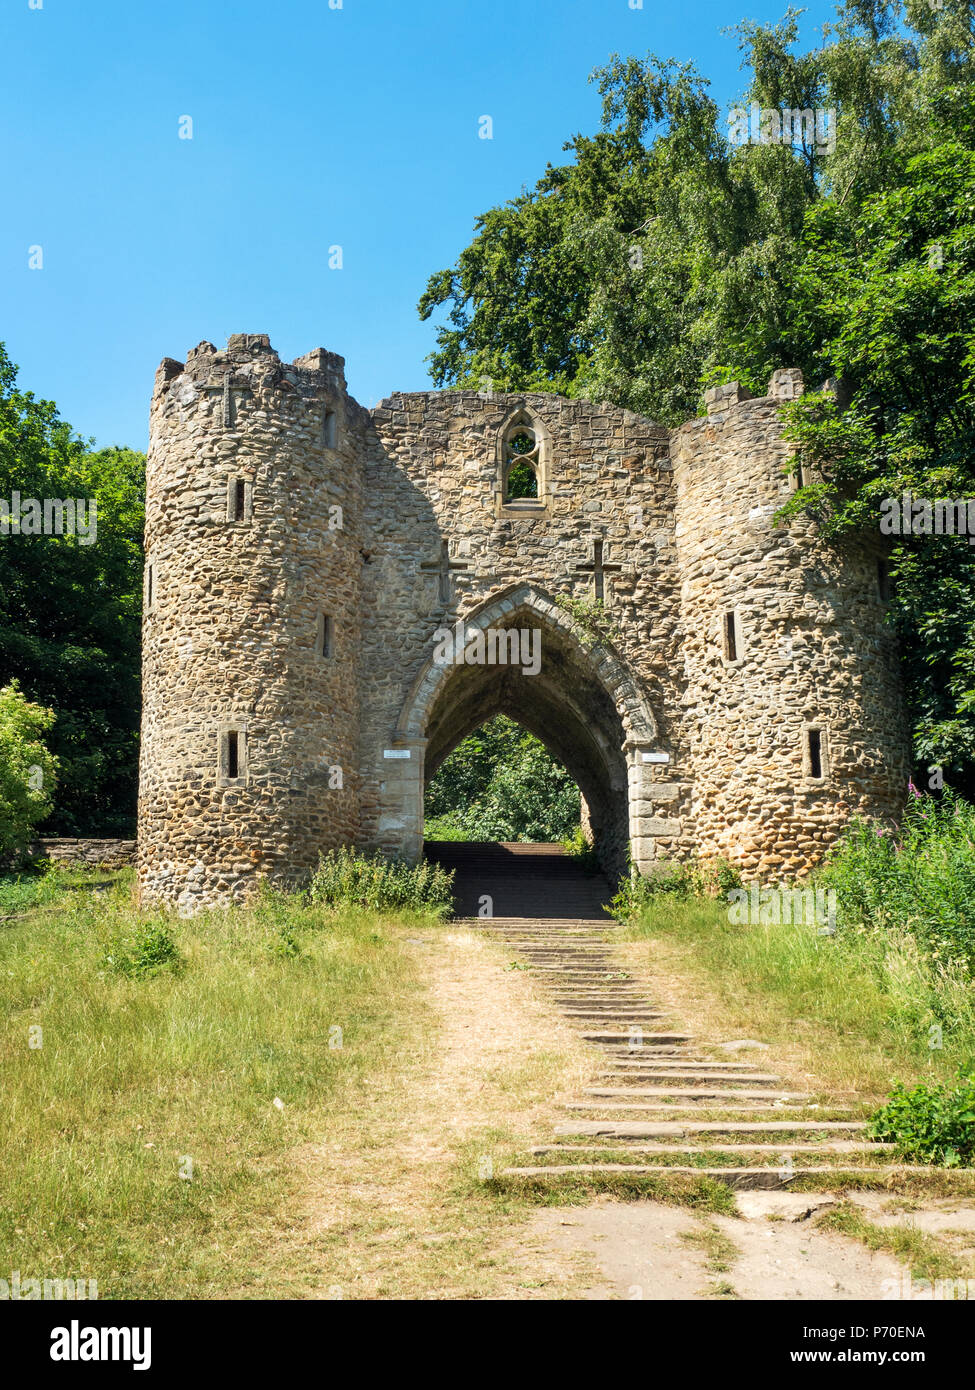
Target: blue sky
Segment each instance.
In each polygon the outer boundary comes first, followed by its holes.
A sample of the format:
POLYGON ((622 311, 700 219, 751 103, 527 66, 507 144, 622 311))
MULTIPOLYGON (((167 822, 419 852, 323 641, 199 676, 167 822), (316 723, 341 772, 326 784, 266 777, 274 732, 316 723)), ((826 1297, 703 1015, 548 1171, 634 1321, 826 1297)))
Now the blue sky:
MULTIPOLYGON (((320 345, 345 356, 350 390, 366 406, 395 390, 425 389, 434 327, 419 322, 415 307, 429 274, 452 263, 471 237, 475 216, 533 183, 573 133, 596 129, 599 96, 586 77, 614 51, 691 59, 711 81, 715 99, 729 105, 744 84, 735 39, 720 32, 741 18, 778 21, 786 0, 695 0, 630 9, 627 0, 343 0, 339 10, 322 0, 42 0, 0 1, 0 119, 7 200, 0 226, 0 336, 20 370, 20 385, 57 402, 64 418, 100 443, 145 447, 152 376, 162 356, 180 357, 203 338, 222 345, 231 332, 266 332, 286 360, 320 345), (328 269, 328 247, 342 246, 343 269, 328 269), (493 140, 477 138, 482 114, 493 117, 493 140), (27 268, 31 246, 43 247, 43 270, 27 268), (192 116, 193 140, 178 139, 180 117, 192 116)), ((834 13, 831 5, 814 3, 803 18, 806 35, 834 13)))

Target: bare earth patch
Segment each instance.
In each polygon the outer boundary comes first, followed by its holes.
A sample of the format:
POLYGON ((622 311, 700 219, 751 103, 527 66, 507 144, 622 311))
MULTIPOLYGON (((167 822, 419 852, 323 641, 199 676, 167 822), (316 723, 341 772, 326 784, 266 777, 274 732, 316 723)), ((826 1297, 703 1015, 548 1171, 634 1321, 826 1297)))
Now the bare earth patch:
MULTIPOLYGON (((294 1156, 302 1174, 302 1196, 292 1221, 274 1231, 268 1260, 281 1296, 320 1298, 547 1299, 748 1300, 885 1299, 904 1286, 905 1264, 884 1249, 870 1249, 858 1238, 816 1226, 816 1217, 836 1204, 837 1194, 741 1193, 736 1217, 700 1215, 676 1206, 601 1197, 584 1206, 537 1207, 497 1192, 486 1181, 509 1148, 546 1140, 561 1116, 557 1105, 590 1081, 602 1061, 536 992, 530 971, 515 969, 509 949, 463 927, 403 930, 422 982, 430 1017, 390 1067, 363 1091, 360 1107, 294 1156)), ((897 1213, 890 1194, 856 1194, 873 1223, 918 1223, 955 1250, 971 1241, 972 1204, 905 1201, 897 1213)), ((709 1000, 670 972, 650 985, 653 996, 692 1016, 697 1029, 706 1023, 709 1000)), ((809 1085, 801 1043, 786 1060, 809 1085)))
POLYGON ((544 1240, 529 1231, 531 1210, 500 1201, 484 1181, 492 1174, 495 1152, 512 1141, 552 1125, 558 1096, 588 1081, 597 1062, 562 1019, 536 998, 529 973, 512 969, 504 949, 468 930, 450 928, 406 933, 435 1018, 395 1074, 381 1077, 366 1095, 356 1116, 295 1155, 304 1175, 304 1200, 293 1227, 281 1233, 274 1259, 292 1280, 291 1296, 326 1298, 547 1298, 571 1296, 581 1288, 587 1261, 547 1249, 544 1240))

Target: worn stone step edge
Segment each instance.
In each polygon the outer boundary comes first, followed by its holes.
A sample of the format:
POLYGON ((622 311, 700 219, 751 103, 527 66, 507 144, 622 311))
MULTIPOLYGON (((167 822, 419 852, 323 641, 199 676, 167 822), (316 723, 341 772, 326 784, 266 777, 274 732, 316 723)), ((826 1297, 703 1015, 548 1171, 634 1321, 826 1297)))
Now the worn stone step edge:
MULTIPOLYGON (((597 1079, 617 1081, 632 1077, 633 1082, 661 1080, 665 1081, 694 1082, 710 1082, 719 1081, 731 1083, 752 1082, 757 1085, 774 1085, 781 1081, 781 1077, 774 1075, 734 1073, 714 1073, 693 1068, 684 1068, 666 1069, 647 1067, 631 1072, 610 1071, 601 1073, 597 1079)), ((638 1093, 635 1086, 626 1090, 638 1093)))
MULTIPOLYGON (((746 1153, 825 1153, 836 1154, 870 1152, 894 1152, 896 1145, 869 1141, 843 1140, 834 1142, 808 1143, 791 1143, 787 1141, 774 1144, 753 1143, 746 1141, 735 1143, 718 1143, 706 1142, 698 1145, 678 1144, 643 1144, 625 1145, 627 1152, 640 1153, 676 1153, 687 1154, 697 1152, 746 1153)), ((533 1155, 577 1153, 595 1154, 614 1151, 603 1146, 593 1145, 550 1144, 534 1146, 527 1151, 533 1155)))
POLYGON ((593 1137, 605 1135, 617 1138, 623 1131, 645 1137, 655 1137, 707 1133, 739 1133, 756 1134, 788 1131, 795 1133, 864 1133, 867 1122, 854 1120, 832 1121, 739 1121, 707 1120, 624 1122, 579 1120, 574 1126, 562 1125, 555 1128, 556 1135, 593 1137))
POLYGON ((741 1188, 786 1188, 794 1181, 811 1177, 888 1179, 918 1175, 958 1175, 962 1170, 922 1166, 892 1165, 824 1167, 795 1168, 786 1175, 776 1168, 708 1168, 655 1165, 578 1165, 574 1164, 533 1167, 513 1167, 502 1170, 500 1178, 558 1179, 576 1177, 585 1174, 593 1177, 625 1175, 659 1179, 677 1176, 707 1178, 741 1188))

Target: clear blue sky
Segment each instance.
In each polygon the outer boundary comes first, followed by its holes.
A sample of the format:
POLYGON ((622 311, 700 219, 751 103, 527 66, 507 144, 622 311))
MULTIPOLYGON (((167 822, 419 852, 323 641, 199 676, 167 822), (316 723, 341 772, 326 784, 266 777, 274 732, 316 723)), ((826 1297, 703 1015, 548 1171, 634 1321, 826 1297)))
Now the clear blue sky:
MULTIPOLYGON (((350 389, 367 406, 390 392, 429 386, 425 358, 434 346, 433 324, 420 324, 414 307, 430 273, 451 264, 470 239, 476 214, 530 187, 572 134, 598 125, 598 95, 586 77, 613 52, 691 59, 712 82, 715 99, 729 105, 743 85, 735 39, 720 31, 743 17, 778 21, 787 0, 645 0, 642 11, 617 0, 349 0, 338 10, 319 0, 48 0, 36 11, 25 0, 0 0, 0 123, 6 203, 0 223, 0 337, 20 369, 20 385, 57 402, 64 418, 100 443, 145 447, 151 379, 162 356, 180 357, 203 338, 222 345, 231 332, 266 332, 286 360, 320 345, 345 355, 350 389), (344 268, 329 270, 327 247, 342 245, 344 268), (494 140, 478 139, 478 117, 493 117, 494 140), (28 247, 43 247, 43 270, 28 270, 28 247), (192 116, 194 139, 178 139, 179 118, 192 116)), ((804 32, 833 17, 833 7, 816 0, 804 17, 804 32)))

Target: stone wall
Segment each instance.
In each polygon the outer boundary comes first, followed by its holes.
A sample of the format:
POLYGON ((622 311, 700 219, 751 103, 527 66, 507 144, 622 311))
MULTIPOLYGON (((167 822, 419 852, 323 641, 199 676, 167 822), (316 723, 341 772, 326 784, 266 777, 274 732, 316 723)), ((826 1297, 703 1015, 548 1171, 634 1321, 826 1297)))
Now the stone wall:
POLYGON ((140 875, 144 898, 189 908, 202 901, 226 901, 246 896, 261 878, 291 883, 316 864, 319 850, 356 839, 359 833, 358 742, 358 672, 362 438, 366 415, 346 394, 341 359, 319 350, 285 367, 262 335, 237 335, 224 353, 202 343, 183 364, 166 360, 157 375, 147 465, 147 575, 143 646, 144 711, 140 774, 140 875), (322 617, 330 619, 330 653, 322 654, 322 617), (235 737, 238 777, 231 776, 229 737, 235 737))
POLYGON ((108 868, 120 868, 136 863, 137 842, 133 840, 68 838, 38 840, 31 848, 31 857, 45 857, 58 864, 71 865, 102 866, 108 868))
POLYGON ((809 521, 776 526, 772 514, 789 493, 778 414, 782 398, 802 387, 796 373, 778 373, 760 401, 731 385, 711 394, 708 417, 671 432, 623 409, 540 394, 431 392, 392 396, 367 413, 346 394, 341 358, 320 350, 285 365, 262 335, 237 335, 223 352, 203 343, 182 363, 165 360, 156 379, 148 468, 144 726, 140 789, 140 874, 144 901, 195 907, 247 898, 261 881, 298 882, 329 846, 350 842, 415 859, 423 847, 423 784, 462 737, 496 714, 507 713, 537 734, 576 780, 587 806, 587 821, 606 871, 696 853, 725 855, 755 874, 791 876, 811 867, 851 813, 896 815, 906 784, 906 742, 895 656, 876 582, 876 553, 865 543, 826 548, 809 521), (460 622, 481 641, 495 632, 524 632, 541 646, 537 673, 509 664, 443 663, 437 641, 460 622), (505 486, 515 430, 533 432, 539 496, 511 499, 505 486), (809 731, 820 736, 826 775, 811 776, 809 731), (732 613, 738 649, 727 652, 727 615, 732 613), (235 734, 240 765, 227 763, 235 734))
POLYGON ((799 373, 781 372, 772 380, 773 395, 754 400, 735 385, 709 393, 707 417, 684 425, 675 439, 677 541, 681 568, 691 818, 698 853, 727 857, 755 878, 793 878, 818 861, 851 815, 896 817, 906 793, 908 762, 895 649, 878 583, 876 551, 860 542, 824 545, 811 519, 776 525, 773 514, 788 500, 793 485, 782 469, 790 451, 780 437, 779 404, 802 391, 799 373), (822 777, 812 777, 807 744, 809 730, 819 731, 822 777), (733 655, 727 644, 728 620, 734 621, 733 655))

